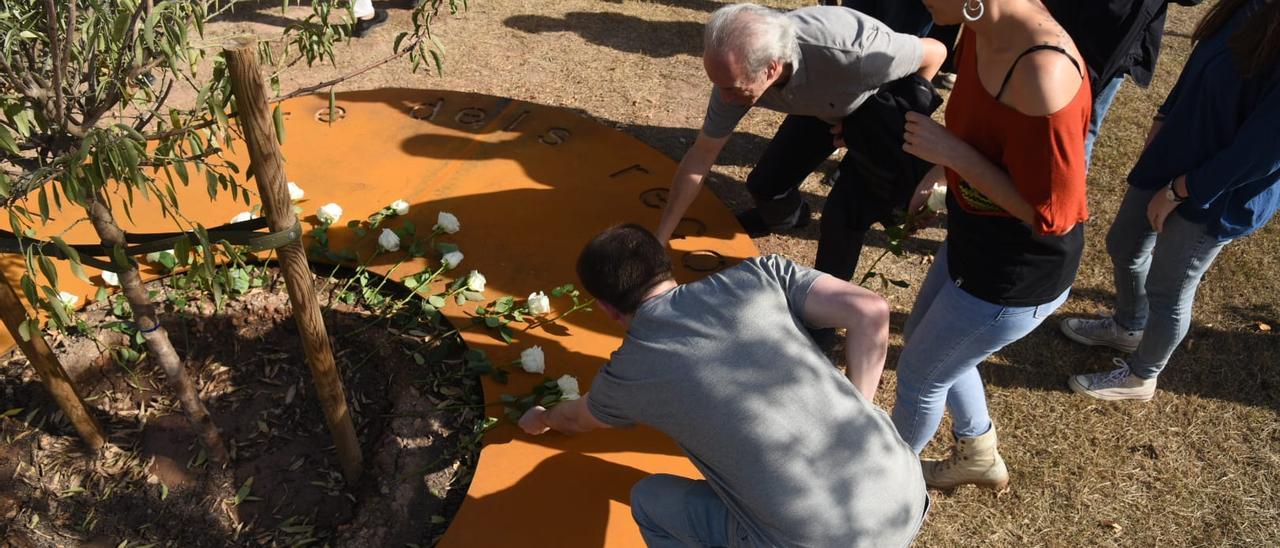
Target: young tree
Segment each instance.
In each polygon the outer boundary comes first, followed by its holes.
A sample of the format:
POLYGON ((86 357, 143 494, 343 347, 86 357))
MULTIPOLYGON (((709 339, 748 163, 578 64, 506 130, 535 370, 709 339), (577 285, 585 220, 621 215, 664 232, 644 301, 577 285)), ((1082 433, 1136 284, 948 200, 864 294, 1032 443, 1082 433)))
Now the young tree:
MULTIPOLYGON (((233 0, 7 0, 0 4, 0 191, 14 233, 29 244, 54 213, 79 210, 111 253, 110 260, 151 358, 161 369, 213 462, 226 462, 226 448, 142 284, 136 261, 125 255, 126 239, 117 219, 129 216, 137 198, 153 200, 181 231, 194 233, 194 242, 181 241, 175 248, 176 261, 216 294, 223 287, 217 278, 217 248, 204 227, 184 216, 173 189, 203 179, 211 199, 223 191, 249 202, 240 168, 221 154, 237 135, 228 72, 219 54, 224 44, 205 34, 205 24, 238 4, 233 0), (179 104, 169 98, 184 88, 192 99, 179 104)), ((279 72, 283 67, 335 61, 334 46, 349 34, 350 6, 344 1, 314 0, 308 18, 259 43, 259 58, 274 70, 269 79, 279 100, 330 87, 342 78, 279 96, 279 72)), ((42 246, 26 245, 22 292, 33 307, 43 310, 54 328, 84 327, 58 297, 57 274, 42 246)), ((440 65, 440 46, 428 35, 428 23, 445 2, 455 11, 454 0, 421 1, 412 14, 413 29, 397 38, 390 56, 355 73, 406 55, 415 67, 440 65)), ((77 276, 87 280, 75 250, 55 239, 77 276)))

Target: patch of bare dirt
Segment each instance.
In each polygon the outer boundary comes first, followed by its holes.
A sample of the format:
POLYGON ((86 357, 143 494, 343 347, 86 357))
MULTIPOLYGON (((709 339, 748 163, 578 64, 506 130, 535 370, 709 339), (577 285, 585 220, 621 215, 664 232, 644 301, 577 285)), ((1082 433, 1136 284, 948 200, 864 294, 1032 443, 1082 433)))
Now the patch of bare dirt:
MULTIPOLYGON (((84 455, 73 430, 42 391, 24 358, 11 352, 0 364, 0 413, 16 408, 0 425, 0 530, 14 546, 117 546, 123 541, 178 546, 271 545, 321 542, 351 546, 429 544, 440 534, 465 494, 481 414, 464 402, 479 402, 479 384, 443 351, 428 352, 422 331, 402 331, 367 309, 338 303, 325 315, 366 462, 364 479, 352 488, 343 482, 282 284, 268 284, 216 309, 211 301, 192 302, 177 310, 169 299, 164 323, 230 449, 233 461, 224 469, 209 463, 167 388, 162 373, 146 364, 113 359, 111 350, 129 346, 127 336, 101 327, 119 320, 110 314, 110 300, 89 305, 83 314, 96 336, 52 336, 56 352, 110 435, 111 446, 100 458, 84 455), (434 362, 420 364, 413 354, 437 356, 434 362)), ((172 293, 159 281, 148 286, 163 299, 172 293)))

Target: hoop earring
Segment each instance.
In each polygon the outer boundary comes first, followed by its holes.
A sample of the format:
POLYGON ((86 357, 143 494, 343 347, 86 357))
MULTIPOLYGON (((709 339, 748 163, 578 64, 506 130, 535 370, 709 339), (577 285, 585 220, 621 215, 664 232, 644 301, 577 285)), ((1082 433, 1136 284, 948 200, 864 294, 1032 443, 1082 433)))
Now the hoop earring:
POLYGON ((971 6, 970 0, 963 0, 964 2, 962 9, 964 19, 970 23, 975 22, 981 19, 985 13, 985 4, 983 0, 976 0, 977 2, 976 8, 972 7, 971 6), (975 10, 977 14, 972 14, 975 10))

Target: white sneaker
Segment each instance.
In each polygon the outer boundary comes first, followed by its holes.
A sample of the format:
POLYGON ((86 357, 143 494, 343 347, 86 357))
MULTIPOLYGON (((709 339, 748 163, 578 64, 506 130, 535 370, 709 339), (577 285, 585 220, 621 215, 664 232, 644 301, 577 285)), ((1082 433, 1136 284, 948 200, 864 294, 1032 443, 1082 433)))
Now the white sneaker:
POLYGON ((1112 317, 1106 316, 1095 319, 1071 318, 1065 320, 1060 323, 1060 329, 1066 336, 1072 340, 1088 346, 1107 346, 1128 353, 1133 353, 1138 347, 1144 334, 1142 330, 1133 331, 1125 330, 1116 323, 1112 317))
POLYGON ((1073 391, 1096 399, 1113 401, 1122 400, 1131 400, 1148 401, 1152 399, 1156 390, 1156 379, 1144 379, 1133 375, 1127 363, 1118 358, 1112 360, 1119 368, 1109 372, 1074 375, 1069 378, 1068 384, 1073 391))

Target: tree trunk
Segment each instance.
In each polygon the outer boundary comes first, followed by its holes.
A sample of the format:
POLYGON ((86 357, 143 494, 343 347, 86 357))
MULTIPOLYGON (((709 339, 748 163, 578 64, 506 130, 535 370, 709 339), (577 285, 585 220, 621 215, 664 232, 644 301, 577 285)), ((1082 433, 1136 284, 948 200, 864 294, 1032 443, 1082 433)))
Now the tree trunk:
MULTIPOLYGON (((118 274, 120 285, 133 314, 134 320, 142 332, 151 357, 163 370, 170 385, 207 453, 210 461, 220 465, 229 462, 228 453, 218 430, 209 415, 168 336, 167 331, 160 325, 155 307, 148 297, 137 267, 118 274)), ((102 197, 94 195, 86 208, 91 222, 103 244, 107 246, 125 245, 124 233, 119 227, 102 197)))
POLYGON ((24 340, 20 335, 19 326, 28 319, 25 309, 12 285, 0 274, 0 316, 22 351, 39 375, 45 388, 76 429, 87 446, 96 452, 105 444, 103 432, 97 420, 90 414, 75 387, 40 332, 33 329, 30 334, 30 340, 24 340))
MULTIPOLYGON (((329 430, 333 439, 346 481, 354 484, 362 473, 362 454, 347 404, 341 377, 337 370, 328 334, 323 321, 315 291, 314 280, 301 242, 296 240, 277 250, 294 316, 329 430)), ((271 231, 282 231, 293 227, 297 221, 287 189, 284 167, 256 56, 256 48, 253 40, 242 40, 225 51, 238 113, 237 120, 243 131, 251 162, 251 170, 257 183, 271 231)))

